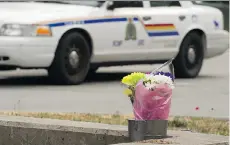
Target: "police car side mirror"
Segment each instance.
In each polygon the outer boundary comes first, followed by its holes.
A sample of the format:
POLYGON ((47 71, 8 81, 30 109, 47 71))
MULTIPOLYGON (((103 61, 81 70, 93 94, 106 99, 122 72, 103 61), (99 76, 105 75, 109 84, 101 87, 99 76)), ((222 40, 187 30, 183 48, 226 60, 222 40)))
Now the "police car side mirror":
POLYGON ((109 1, 108 6, 107 4, 107 9, 110 10, 114 10, 115 9, 114 5, 115 6, 113 1, 109 1))

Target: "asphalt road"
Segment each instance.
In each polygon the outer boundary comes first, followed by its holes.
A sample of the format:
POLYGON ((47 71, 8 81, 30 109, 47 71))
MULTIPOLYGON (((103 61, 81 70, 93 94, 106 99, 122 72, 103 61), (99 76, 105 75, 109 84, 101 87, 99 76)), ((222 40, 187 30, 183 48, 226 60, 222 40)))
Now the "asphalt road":
MULTIPOLYGON (((119 67, 101 68, 95 76, 87 80, 87 82, 79 86, 54 86, 50 85, 46 78, 46 72, 42 70, 18 71, 0 72, 0 111, 11 111, 16 110, 20 111, 45 112, 73 112, 96 113, 111 113, 132 114, 132 108, 128 98, 123 93, 124 88, 119 82, 122 77, 133 71, 142 71, 147 72, 153 69, 157 65, 141 65, 139 66, 127 66, 119 67)), ((229 80, 229 67, 228 52, 223 55, 212 59, 210 59, 205 61, 202 71, 199 77, 195 79, 177 79, 172 101, 172 108, 171 115, 208 116, 222 118, 228 118, 229 110, 229 88, 228 84, 229 80), (194 109, 198 106, 198 110, 194 109)))

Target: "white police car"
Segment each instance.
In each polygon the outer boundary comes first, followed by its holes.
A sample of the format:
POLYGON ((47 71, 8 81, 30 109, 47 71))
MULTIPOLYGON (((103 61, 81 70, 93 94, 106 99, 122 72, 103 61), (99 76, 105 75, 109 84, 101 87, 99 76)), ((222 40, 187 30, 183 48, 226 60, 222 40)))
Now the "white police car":
POLYGON ((55 1, 11 2, 0 2, 0 70, 20 68, 44 68, 48 70, 50 78, 62 84, 78 84, 83 82, 88 72, 92 72, 101 66, 107 66, 137 64, 145 64, 162 63, 175 56, 177 57, 174 62, 176 77, 182 77, 189 78, 196 77, 199 73, 204 59, 214 57, 222 54, 228 49, 229 33, 223 30, 223 16, 220 10, 211 7, 194 5, 189 1, 103 1, 72 1, 67 0, 57 3, 55 1))

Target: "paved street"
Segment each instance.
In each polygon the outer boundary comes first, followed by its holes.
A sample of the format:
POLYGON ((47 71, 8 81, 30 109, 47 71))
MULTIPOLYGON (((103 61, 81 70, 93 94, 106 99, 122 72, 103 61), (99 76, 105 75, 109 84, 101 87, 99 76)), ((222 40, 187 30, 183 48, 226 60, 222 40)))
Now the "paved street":
MULTIPOLYGON (((113 113, 118 112, 124 114, 131 114, 132 110, 131 105, 127 97, 123 95, 123 91, 124 87, 119 82, 124 75, 133 71, 143 71, 147 72, 153 69, 157 65, 143 65, 139 66, 131 66, 104 68, 100 69, 98 73, 93 78, 89 78, 85 84, 78 86, 51 86, 46 81, 46 72, 42 70, 0 72, 0 111, 12 111, 16 109, 21 111, 64 112, 79 112, 102 113, 113 113)), ((206 60, 203 69, 199 78, 195 79, 177 79, 172 102, 172 109, 171 114, 174 115, 210 116, 215 117, 227 118, 229 113, 228 112, 229 98, 228 73, 229 67, 228 52, 223 55, 214 59, 206 60), (194 109, 199 106, 199 111, 194 109)))

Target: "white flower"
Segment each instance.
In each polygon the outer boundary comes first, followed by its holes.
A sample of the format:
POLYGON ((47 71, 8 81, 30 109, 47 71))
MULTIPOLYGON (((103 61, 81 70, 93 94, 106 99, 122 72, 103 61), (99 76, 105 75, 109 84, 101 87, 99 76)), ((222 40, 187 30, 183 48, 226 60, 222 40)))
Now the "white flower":
POLYGON ((171 86, 172 90, 174 88, 174 84, 171 78, 164 75, 154 75, 153 79, 155 79, 155 81, 159 84, 165 84, 169 85, 170 88, 171 86))
POLYGON ((156 88, 157 84, 149 82, 147 82, 146 84, 145 82, 145 86, 148 90, 152 90, 156 88))
POLYGON ((174 89, 174 84, 171 78, 164 75, 158 74, 160 75, 155 75, 147 74, 146 76, 146 80, 151 80, 145 84, 146 88, 150 89, 151 90, 155 88, 156 88, 157 85, 162 84, 167 84, 170 88, 174 89))

